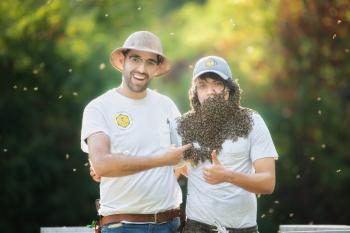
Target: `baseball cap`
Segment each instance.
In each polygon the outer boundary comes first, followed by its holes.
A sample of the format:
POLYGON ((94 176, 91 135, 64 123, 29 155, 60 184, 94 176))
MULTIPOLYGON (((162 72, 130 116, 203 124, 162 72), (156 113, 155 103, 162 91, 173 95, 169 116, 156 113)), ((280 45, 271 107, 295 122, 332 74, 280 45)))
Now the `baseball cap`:
POLYGON ((195 65, 192 78, 194 80, 204 73, 207 73, 212 72, 218 74, 221 78, 225 80, 232 79, 232 74, 229 66, 225 59, 222 58, 217 56, 207 56, 198 60, 195 65))

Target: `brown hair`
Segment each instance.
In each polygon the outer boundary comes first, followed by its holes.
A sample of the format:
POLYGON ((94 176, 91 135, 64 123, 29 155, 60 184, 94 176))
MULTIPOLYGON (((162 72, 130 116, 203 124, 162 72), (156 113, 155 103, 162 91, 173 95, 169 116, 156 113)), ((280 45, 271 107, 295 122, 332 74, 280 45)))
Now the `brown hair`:
MULTIPOLYGON (((224 91, 227 90, 229 91, 229 101, 231 101, 237 107, 241 106, 240 105, 240 99, 241 91, 239 86, 238 83, 230 78, 228 80, 224 80, 222 77, 217 74, 213 72, 209 72, 203 74, 198 77, 198 79, 204 80, 208 78, 218 81, 219 81, 223 82, 225 87, 224 91)), ((197 93, 197 89, 195 84, 195 80, 194 80, 190 89, 189 90, 189 99, 192 111, 198 111, 200 104, 197 93)))

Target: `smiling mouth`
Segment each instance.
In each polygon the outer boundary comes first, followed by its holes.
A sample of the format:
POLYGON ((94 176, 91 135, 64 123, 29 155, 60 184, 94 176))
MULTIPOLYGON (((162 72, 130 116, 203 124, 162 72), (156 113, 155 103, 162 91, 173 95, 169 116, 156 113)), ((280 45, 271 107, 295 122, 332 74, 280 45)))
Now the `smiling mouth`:
POLYGON ((138 81, 144 81, 148 78, 144 75, 138 74, 134 74, 133 73, 132 78, 138 81))

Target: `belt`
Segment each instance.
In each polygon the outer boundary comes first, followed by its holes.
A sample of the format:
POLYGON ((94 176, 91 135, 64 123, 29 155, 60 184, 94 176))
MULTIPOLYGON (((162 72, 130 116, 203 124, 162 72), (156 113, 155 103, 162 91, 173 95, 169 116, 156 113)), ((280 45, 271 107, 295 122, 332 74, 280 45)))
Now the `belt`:
MULTIPOLYGON (((249 233, 258 232, 258 227, 256 226, 251 226, 253 227, 241 228, 230 228, 226 227, 225 229, 230 233, 249 233)), ((203 227, 208 230, 213 231, 211 232, 216 232, 218 231, 216 226, 211 225, 194 220, 190 219, 187 219, 187 224, 199 225, 203 227)))
POLYGON ((152 214, 116 214, 112 215, 104 216, 101 217, 100 224, 102 226, 106 224, 113 223, 122 222, 120 221, 133 222, 156 223, 162 223, 167 222, 177 217, 180 217, 180 208, 176 208, 178 209, 173 209, 158 213, 152 214))

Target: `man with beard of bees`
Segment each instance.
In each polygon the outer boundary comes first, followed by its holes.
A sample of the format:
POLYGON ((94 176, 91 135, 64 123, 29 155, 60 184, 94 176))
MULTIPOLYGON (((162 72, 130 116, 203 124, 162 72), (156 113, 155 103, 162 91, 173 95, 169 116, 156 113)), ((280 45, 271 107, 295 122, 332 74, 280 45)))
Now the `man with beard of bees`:
POLYGON ((184 157, 189 163, 182 173, 188 175, 188 187, 186 213, 187 220, 183 233, 209 233, 213 232, 246 233, 257 233, 257 203, 256 194, 272 194, 275 184, 275 160, 278 156, 268 129, 263 119, 256 111, 240 106, 240 89, 237 82, 233 80, 229 65, 223 58, 215 56, 207 56, 198 60, 194 68, 192 86, 189 92, 191 105, 191 110, 182 116, 178 121, 178 132, 182 139, 183 144, 193 143, 193 147, 184 153, 184 157))

